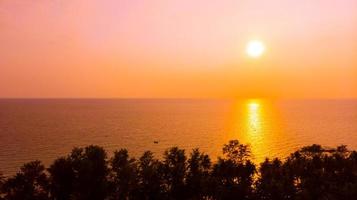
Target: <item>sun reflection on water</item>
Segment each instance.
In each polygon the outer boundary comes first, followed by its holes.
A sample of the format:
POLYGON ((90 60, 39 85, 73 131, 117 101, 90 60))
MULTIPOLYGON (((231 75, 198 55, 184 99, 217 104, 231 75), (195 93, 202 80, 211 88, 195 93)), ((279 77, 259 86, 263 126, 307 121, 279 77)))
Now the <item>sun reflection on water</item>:
POLYGON ((259 132, 261 128, 260 117, 260 104, 257 102, 254 101, 247 104, 248 108, 247 114, 248 124, 248 130, 250 135, 254 135, 255 133, 259 132))
POLYGON ((256 161, 261 161, 260 155, 264 153, 266 145, 267 140, 268 139, 264 137, 264 131, 263 133, 264 128, 262 123, 264 119, 264 112, 263 114, 264 105, 261 100, 250 100, 246 103, 246 107, 245 112, 243 117, 245 118, 246 124, 245 133, 243 138, 244 140, 243 142, 250 144, 252 149, 253 157, 256 161))
POLYGON ((236 101, 232 107, 232 115, 228 122, 228 132, 223 136, 219 142, 222 144, 227 143, 229 140, 236 139, 241 143, 250 145, 252 152, 252 158, 254 162, 259 163, 263 161, 266 157, 273 158, 277 156, 282 157, 286 156, 291 152, 287 152, 292 149, 286 149, 281 147, 289 144, 289 138, 284 134, 282 134, 282 130, 281 120, 279 116, 279 112, 276 108, 276 103, 272 101, 261 99, 252 99, 248 100, 236 101), (276 141, 284 141, 284 143, 276 141), (285 140, 281 138, 286 138, 285 140))
POLYGON ((259 99, 252 99, 250 100, 240 101, 235 104, 234 108, 235 112, 234 117, 232 122, 233 128, 230 135, 229 133, 229 139, 238 139, 240 143, 249 144, 251 148, 252 152, 252 157, 255 162, 260 162, 264 160, 265 156, 270 153, 268 152, 270 144, 271 138, 268 138, 272 135, 266 133, 270 129, 269 126, 270 126, 268 122, 272 122, 267 118, 269 104, 263 100, 259 99))

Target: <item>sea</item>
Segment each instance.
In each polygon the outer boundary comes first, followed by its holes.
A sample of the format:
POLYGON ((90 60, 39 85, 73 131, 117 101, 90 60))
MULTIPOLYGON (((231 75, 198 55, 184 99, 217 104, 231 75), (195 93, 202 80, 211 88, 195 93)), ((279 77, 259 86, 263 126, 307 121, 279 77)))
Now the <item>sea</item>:
POLYGON ((15 174, 24 163, 35 160, 41 160, 47 167, 58 157, 68 155, 74 147, 83 147, 94 144, 104 147, 110 157, 115 150, 126 148, 131 156, 137 158, 145 151, 150 150, 159 160, 165 150, 174 146, 185 149, 188 157, 192 149, 197 148, 209 155, 213 161, 222 155, 222 146, 230 140, 237 139, 240 143, 249 145, 252 153, 252 160, 257 163, 265 159, 278 157, 284 159, 293 152, 304 146, 314 144, 320 144, 325 147, 335 147, 339 145, 346 145, 350 149, 357 150, 357 100, 277 100, 255 99, 225 100, 215 99, 0 99, 0 172, 6 175, 15 174))

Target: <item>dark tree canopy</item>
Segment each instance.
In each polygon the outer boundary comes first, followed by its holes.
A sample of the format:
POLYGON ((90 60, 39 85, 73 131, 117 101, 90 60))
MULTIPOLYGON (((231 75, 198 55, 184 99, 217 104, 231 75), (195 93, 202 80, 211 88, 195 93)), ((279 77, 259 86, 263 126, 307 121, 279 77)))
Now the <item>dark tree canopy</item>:
POLYGON ((327 199, 335 200, 339 199, 354 200, 357 196, 357 152, 348 150, 346 146, 342 145, 335 148, 325 148, 316 144, 304 147, 293 153, 285 160, 277 159, 268 159, 256 166, 251 160, 251 154, 250 147, 234 140, 223 146, 223 156, 212 162, 209 156, 194 148, 187 157, 184 150, 177 147, 171 148, 164 152, 162 160, 156 159, 151 151, 147 151, 137 159, 130 157, 126 149, 115 151, 112 157, 108 159, 106 151, 101 147, 92 145, 84 148, 74 148, 69 155, 57 159, 46 169, 39 160, 24 164, 16 174, 10 177, 5 177, 0 174, 0 200, 123 200, 133 199, 138 200, 176 200, 185 199, 189 200, 210 199, 224 200, 228 199, 277 200, 289 199, 302 200, 323 200, 327 199))
POLYGON ((7 179, 2 186, 2 195, 4 199, 19 200, 43 200, 48 199, 49 194, 48 189, 48 179, 45 173, 45 168, 40 161, 35 161, 24 164, 19 171, 16 175, 12 177, 7 179))

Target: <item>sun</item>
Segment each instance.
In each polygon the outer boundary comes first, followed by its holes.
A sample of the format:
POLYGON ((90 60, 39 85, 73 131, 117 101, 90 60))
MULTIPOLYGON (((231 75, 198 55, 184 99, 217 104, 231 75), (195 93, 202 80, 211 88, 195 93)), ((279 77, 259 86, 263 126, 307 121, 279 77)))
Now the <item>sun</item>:
POLYGON ((253 41, 249 41, 246 48, 246 52, 249 56, 253 58, 257 58, 261 56, 264 52, 265 51, 265 47, 263 43, 261 41, 257 40, 251 40, 253 41))

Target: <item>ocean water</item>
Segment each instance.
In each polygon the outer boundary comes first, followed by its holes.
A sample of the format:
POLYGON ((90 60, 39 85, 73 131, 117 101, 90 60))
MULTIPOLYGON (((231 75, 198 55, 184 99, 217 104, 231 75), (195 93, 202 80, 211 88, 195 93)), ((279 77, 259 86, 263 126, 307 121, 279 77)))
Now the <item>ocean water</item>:
POLYGON ((146 150, 152 150, 159 159, 164 150, 174 145, 186 149, 187 153, 197 147, 211 156, 214 161, 221 153, 222 145, 231 139, 238 139, 241 143, 250 144, 255 162, 260 162, 266 157, 279 157, 283 158, 303 146, 315 143, 330 147, 345 144, 351 149, 357 149, 357 100, 284 100, 279 101, 257 100, 198 100, 152 99, 47 99, 1 99, 0 104, 0 171, 6 175, 15 173, 24 162, 38 159, 42 161, 48 166, 55 158, 68 154, 73 147, 81 147, 92 144, 103 146, 109 153, 121 148, 127 148, 132 156, 138 157, 146 150))

